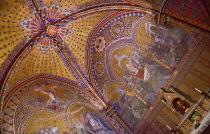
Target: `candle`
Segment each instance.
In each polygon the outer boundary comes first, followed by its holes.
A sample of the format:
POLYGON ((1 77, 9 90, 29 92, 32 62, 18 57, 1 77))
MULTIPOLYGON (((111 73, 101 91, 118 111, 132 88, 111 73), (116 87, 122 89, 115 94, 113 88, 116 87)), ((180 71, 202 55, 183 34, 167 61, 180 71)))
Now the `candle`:
POLYGON ((167 125, 167 127, 171 130, 172 130, 170 126, 167 125))
POLYGON ((203 92, 196 88, 194 89, 200 93, 201 93, 203 92))

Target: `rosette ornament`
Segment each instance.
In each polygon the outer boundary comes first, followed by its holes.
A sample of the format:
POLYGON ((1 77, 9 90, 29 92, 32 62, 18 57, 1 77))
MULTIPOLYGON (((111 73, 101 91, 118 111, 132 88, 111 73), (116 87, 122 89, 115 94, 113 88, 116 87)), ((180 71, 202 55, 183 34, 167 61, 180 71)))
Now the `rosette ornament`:
POLYGON ((37 36, 35 35, 40 34, 36 41, 38 46, 40 46, 40 50, 44 53, 46 53, 49 49, 51 47, 57 47, 57 45, 61 43, 65 37, 71 36, 73 33, 72 29, 68 26, 70 21, 63 19, 64 15, 64 13, 62 14, 59 8, 61 8, 60 7, 57 1, 49 8, 45 7, 40 8, 37 12, 34 12, 33 18, 29 19, 25 19, 20 22, 20 26, 30 32, 30 37, 37 36))

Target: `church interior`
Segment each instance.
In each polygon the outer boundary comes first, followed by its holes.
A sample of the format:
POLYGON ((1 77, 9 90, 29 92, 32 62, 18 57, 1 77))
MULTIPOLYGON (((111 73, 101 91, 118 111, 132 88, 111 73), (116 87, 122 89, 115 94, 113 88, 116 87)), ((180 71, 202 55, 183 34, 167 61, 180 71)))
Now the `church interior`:
POLYGON ((210 0, 205 0, 0 0, 0 119, 0 133, 5 134, 200 134, 205 133, 210 123, 210 0))

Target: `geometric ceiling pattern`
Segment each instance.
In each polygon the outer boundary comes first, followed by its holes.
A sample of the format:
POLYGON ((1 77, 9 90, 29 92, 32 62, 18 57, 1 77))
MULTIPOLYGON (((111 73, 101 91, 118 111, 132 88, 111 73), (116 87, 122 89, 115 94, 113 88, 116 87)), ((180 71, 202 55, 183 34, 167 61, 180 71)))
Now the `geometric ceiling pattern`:
POLYGON ((200 133, 208 126, 210 105, 209 95, 210 75, 210 39, 209 35, 210 27, 210 3, 206 0, 185 1, 163 0, 154 1, 150 0, 43 0, 2 0, 0 7, 0 83, 1 105, 0 132, 11 134, 15 133, 26 134, 30 133, 39 134, 43 133, 50 134, 70 134, 74 133, 83 134, 156 134, 181 133, 185 134, 192 133, 200 133))

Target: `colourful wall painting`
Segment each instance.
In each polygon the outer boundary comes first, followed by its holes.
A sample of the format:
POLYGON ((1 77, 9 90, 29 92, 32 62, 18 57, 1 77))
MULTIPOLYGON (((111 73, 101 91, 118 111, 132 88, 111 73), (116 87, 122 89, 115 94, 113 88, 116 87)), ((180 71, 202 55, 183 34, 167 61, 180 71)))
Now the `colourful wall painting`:
POLYGON ((116 14, 115 19, 111 19, 106 22, 100 22, 100 30, 92 32, 90 48, 90 57, 91 64, 94 68, 90 71, 92 79, 91 81, 93 85, 96 85, 98 92, 107 102, 109 104, 114 106, 120 116, 129 124, 131 128, 135 128, 145 114, 150 111, 159 93, 159 89, 163 87, 171 76, 174 71, 184 57, 186 53, 191 47, 192 44, 196 41, 199 34, 195 32, 190 32, 180 28, 182 24, 173 25, 169 23, 165 24, 158 24, 154 22, 151 15, 140 12, 125 12, 127 13, 116 14), (103 37, 103 46, 100 52, 96 49, 97 46, 96 41, 103 37), (113 36, 118 35, 120 36, 113 36))
POLYGON ((167 80, 170 74, 170 72, 165 68, 159 64, 149 58, 143 56, 140 52, 136 51, 131 51, 133 50, 127 49, 132 53, 125 54, 127 53, 123 53, 123 49, 120 49, 122 50, 116 52, 114 55, 115 63, 114 70, 117 74, 118 76, 121 75, 123 80, 128 84, 130 88, 143 96, 144 96, 144 93, 139 92, 145 90, 151 91, 154 89, 160 88, 163 84, 163 82, 167 80), (119 70, 123 71, 121 72, 123 73, 119 73, 119 70), (121 54, 118 53, 121 51, 121 54))
POLYGON ((87 134, 85 133, 90 134, 115 134, 115 132, 104 122, 100 116, 95 113, 86 113, 88 112, 85 113, 80 115, 81 119, 82 122, 79 122, 77 118, 76 120, 77 120, 76 126, 79 132, 79 133, 84 134, 82 133, 87 134))
MULTIPOLYGON (((157 89, 165 84, 165 82, 170 76, 172 72, 180 62, 188 50, 195 40, 198 35, 197 33, 191 33, 176 26, 170 24, 158 24, 152 21, 151 15, 143 13, 133 12, 129 12, 127 13, 123 13, 116 16, 117 19, 113 19, 101 26, 101 30, 97 32, 95 38, 92 40, 94 48, 95 46, 96 39, 103 38, 105 47, 103 47, 103 51, 97 52, 97 49, 91 49, 92 56, 91 63, 94 67, 92 71, 94 76, 95 82, 98 82, 97 86, 102 87, 107 81, 115 79, 118 77, 123 80, 130 81, 129 84, 134 88, 138 87, 138 80, 148 81, 146 85, 151 85, 155 88, 155 85, 159 85, 157 89), (112 34, 112 29, 114 24, 117 24, 118 30, 122 32, 118 38, 114 38, 112 34), (118 64, 118 69, 114 69, 115 64, 118 64), (129 77, 129 75, 135 75, 135 77, 129 77), (107 31, 108 27, 111 30, 107 31), (122 60, 127 60, 125 62, 122 60), (135 79, 136 76, 138 79, 135 79)), ((144 81, 141 85, 145 83, 144 81)))
POLYGON ((136 36, 134 36, 134 39, 138 42, 135 44, 139 44, 144 50, 148 52, 149 56, 156 61, 161 61, 163 65, 167 65, 171 67, 175 67, 180 61, 184 56, 187 51, 190 47, 190 46, 193 42, 193 41, 197 36, 197 34, 188 32, 182 29, 175 26, 168 24, 164 24, 166 25, 159 24, 159 25, 153 21, 149 21, 144 24, 145 25, 139 24, 137 24, 138 29, 134 29, 136 36), (141 38, 145 36, 145 33, 147 37, 149 37, 146 41, 141 39, 141 38), (142 28, 146 30, 145 31, 141 30, 138 30, 142 28))
MULTIPOLYGON (((17 90, 14 94, 14 101, 11 97, 11 101, 5 111, 11 111, 11 105, 14 112, 10 113, 6 112, 3 117, 9 122, 14 122, 15 133, 26 134, 40 134, 44 133, 61 134, 70 134, 74 133, 83 134, 115 134, 115 132, 102 117, 103 112, 99 112, 99 109, 94 106, 90 101, 80 94, 76 94, 76 87, 72 86, 68 86, 55 81, 45 80, 37 80, 17 90), (9 117, 13 115, 13 118, 9 117), (17 103, 14 102, 17 101, 17 103)), ((3 128, 9 128, 5 122, 3 128)))
POLYGON ((62 131, 62 128, 64 127, 58 126, 49 126, 41 125, 41 127, 33 134, 40 134, 44 133, 51 134, 49 133, 56 134, 69 134, 73 133, 82 134, 115 134, 115 133, 102 119, 99 115, 93 112, 94 113, 90 113, 86 111, 82 111, 84 112, 80 112, 80 116, 77 118, 72 118, 70 119, 72 124, 67 125, 67 128, 69 129, 62 131))
POLYGON ((118 93, 120 94, 120 98, 118 100, 111 102, 114 104, 112 104, 115 108, 117 110, 118 114, 122 116, 122 117, 131 127, 136 126, 139 121, 143 116, 146 111, 147 111, 147 107, 143 102, 139 101, 139 99, 135 96, 128 96, 123 88, 119 87, 118 86, 118 90, 115 90, 114 93, 118 93))
MULTIPOLYGON (((50 87, 51 88, 47 91, 44 91, 44 88, 48 85, 44 83, 42 85, 38 86, 33 86, 33 89, 31 95, 36 93, 39 94, 39 98, 38 96, 33 98, 28 98, 27 101, 31 106, 38 108, 42 108, 44 107, 50 110, 58 111, 62 111, 67 108, 67 107, 72 100, 68 100, 65 101, 61 99, 61 98, 56 95, 56 91, 55 88, 57 88, 57 85, 50 87), (48 96, 48 99, 44 99, 46 98, 41 96, 48 96)), ((68 96, 72 96, 72 98, 70 99, 73 99, 73 94, 67 94, 68 96)))
POLYGON ((119 87, 115 87, 115 89, 108 93, 109 100, 111 104, 115 107, 118 113, 132 128, 136 127, 138 123, 144 115, 151 107, 157 97, 159 93, 159 89, 164 86, 164 85, 170 77, 172 72, 172 69, 176 67, 184 56, 190 46, 196 38, 198 34, 191 33, 175 26, 169 24, 163 25, 159 25, 145 17, 146 18, 141 18, 134 23, 133 28, 130 39, 128 38, 125 42, 125 38, 118 39, 115 43, 111 44, 109 48, 107 48, 107 54, 109 59, 109 63, 108 68, 110 67, 109 74, 113 80, 118 80, 127 85, 123 87, 119 85, 119 87), (114 98, 111 98, 118 92, 118 96, 114 98), (143 20, 146 23, 142 23, 143 20))

